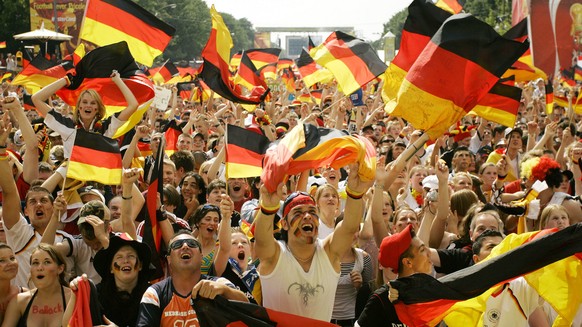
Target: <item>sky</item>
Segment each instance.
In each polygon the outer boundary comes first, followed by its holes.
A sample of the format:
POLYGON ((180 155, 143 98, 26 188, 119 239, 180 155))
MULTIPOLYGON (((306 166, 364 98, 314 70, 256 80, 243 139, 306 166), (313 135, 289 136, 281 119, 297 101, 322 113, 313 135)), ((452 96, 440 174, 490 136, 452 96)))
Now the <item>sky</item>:
POLYGON ((409 5, 410 0, 285 0, 204 0, 209 6, 214 4, 217 11, 231 14, 235 19, 247 18, 255 28, 260 27, 354 27, 357 36, 369 41, 377 40, 382 36, 383 24, 389 21, 392 16, 409 5))

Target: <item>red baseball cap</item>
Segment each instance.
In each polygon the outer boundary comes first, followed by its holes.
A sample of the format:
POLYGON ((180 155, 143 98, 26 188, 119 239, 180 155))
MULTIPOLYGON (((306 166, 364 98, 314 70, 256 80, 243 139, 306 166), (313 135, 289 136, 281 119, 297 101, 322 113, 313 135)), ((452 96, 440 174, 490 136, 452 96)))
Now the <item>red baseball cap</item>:
POLYGON ((412 236, 411 232, 412 226, 408 225, 404 230, 399 233, 388 236, 383 239, 381 245, 379 249, 379 261, 382 266, 386 268, 392 268, 395 273, 398 271, 399 263, 400 265, 399 259, 402 254, 411 246, 412 236))

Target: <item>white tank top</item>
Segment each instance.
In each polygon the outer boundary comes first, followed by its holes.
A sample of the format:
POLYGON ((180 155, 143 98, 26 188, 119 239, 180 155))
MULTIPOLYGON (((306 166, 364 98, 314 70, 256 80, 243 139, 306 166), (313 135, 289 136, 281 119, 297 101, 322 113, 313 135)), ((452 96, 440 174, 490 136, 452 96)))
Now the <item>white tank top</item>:
POLYGON ((275 310, 325 321, 330 321, 332 314, 336 290, 340 274, 333 267, 322 245, 322 241, 318 239, 316 243, 316 250, 309 271, 305 272, 299 263, 293 256, 282 241, 278 242, 281 250, 278 260, 273 270, 269 275, 260 275, 263 302, 263 306, 275 310))

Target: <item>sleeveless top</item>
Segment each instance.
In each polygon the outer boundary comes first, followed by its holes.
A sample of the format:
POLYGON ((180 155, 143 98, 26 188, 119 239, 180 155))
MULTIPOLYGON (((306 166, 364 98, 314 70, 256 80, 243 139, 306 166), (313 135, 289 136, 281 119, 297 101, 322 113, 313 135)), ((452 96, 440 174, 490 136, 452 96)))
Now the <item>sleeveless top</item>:
MULTIPOLYGON (((23 314, 20 318, 17 325, 19 327, 26 327, 27 325, 27 320, 30 308, 38 292, 38 291, 39 290, 35 291, 26 308, 23 314)), ((61 292, 63 304, 63 313, 65 312, 66 308, 66 299, 64 289, 64 288, 61 284, 61 292)))
POLYGON ((263 303, 264 307, 297 315, 325 321, 330 321, 332 314, 334 299, 340 274, 333 267, 327 254, 322 245, 322 241, 317 238, 315 252, 308 272, 305 272, 299 263, 290 252, 285 243, 281 241, 277 242, 281 250, 275 267, 271 273, 266 275, 260 275, 263 303))

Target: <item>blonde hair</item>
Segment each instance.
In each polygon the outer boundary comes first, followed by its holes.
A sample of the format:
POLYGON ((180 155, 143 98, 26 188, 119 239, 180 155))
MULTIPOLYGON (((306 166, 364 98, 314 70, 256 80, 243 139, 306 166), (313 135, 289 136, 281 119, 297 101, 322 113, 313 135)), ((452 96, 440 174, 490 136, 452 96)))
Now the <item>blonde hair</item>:
POLYGON ((82 98, 86 94, 90 95, 97 103, 98 108, 97 113, 95 118, 95 122, 99 121, 105 117, 106 110, 101 97, 98 92, 92 89, 88 89, 81 92, 77 100, 75 109, 73 113, 73 118, 76 123, 80 122, 80 118, 79 109, 82 98))
POLYGON ((541 213, 539 223, 540 221, 539 229, 544 229, 546 226, 548 222, 549 216, 553 213, 557 211, 561 211, 565 213, 569 220, 569 215, 566 209, 566 208, 559 204, 548 204, 543 210, 541 213))

